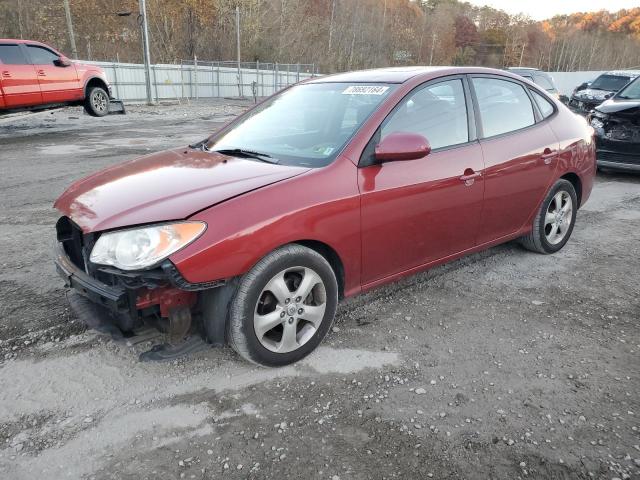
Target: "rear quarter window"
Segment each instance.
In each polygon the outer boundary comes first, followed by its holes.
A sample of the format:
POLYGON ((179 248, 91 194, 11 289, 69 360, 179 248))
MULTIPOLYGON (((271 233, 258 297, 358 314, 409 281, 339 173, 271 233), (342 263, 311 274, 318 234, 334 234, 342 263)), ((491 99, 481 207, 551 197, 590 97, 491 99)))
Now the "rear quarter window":
POLYGON ((555 110, 553 105, 545 98, 534 90, 530 90, 543 118, 547 118, 553 114, 555 110))

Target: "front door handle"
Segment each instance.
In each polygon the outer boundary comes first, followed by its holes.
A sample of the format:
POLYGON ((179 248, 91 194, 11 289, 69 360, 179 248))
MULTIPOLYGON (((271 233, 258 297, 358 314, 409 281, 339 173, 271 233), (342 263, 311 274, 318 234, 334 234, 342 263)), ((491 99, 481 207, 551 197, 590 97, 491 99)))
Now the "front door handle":
POLYGON ((482 176, 482 172, 476 172, 472 169, 471 168, 467 168, 464 173, 460 178, 460 180, 464 182, 466 186, 472 186, 475 181, 475 179, 479 178, 482 176))
POLYGON ((11 75, 9 71, 2 71, 2 76, 5 77, 11 77, 11 75))
POLYGON ((40 76, 46 76, 46 72, 45 71, 40 69, 41 70, 37 70, 37 74, 40 76))

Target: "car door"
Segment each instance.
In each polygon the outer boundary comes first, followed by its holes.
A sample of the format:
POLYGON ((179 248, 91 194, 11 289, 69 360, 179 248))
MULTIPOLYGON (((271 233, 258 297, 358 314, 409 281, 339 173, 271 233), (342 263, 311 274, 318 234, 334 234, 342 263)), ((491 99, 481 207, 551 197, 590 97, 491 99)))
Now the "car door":
POLYGON ((22 46, 16 43, 2 43, 0 46, 0 79, 4 96, 4 100, 5 108, 13 108, 30 106, 42 103, 42 98, 36 73, 34 68, 28 60, 22 46))
MULTIPOLYGON (((362 279, 364 285, 472 248, 476 241, 482 205, 484 184, 482 174, 484 166, 481 149, 476 139, 468 87, 463 77, 447 77, 447 79, 428 83, 414 90, 403 99, 387 117, 370 143, 376 144, 392 132, 406 132, 422 134, 430 143, 432 150, 428 156, 415 160, 368 165, 358 169, 361 199, 362 251, 362 279)), ((360 165, 369 163, 364 153, 360 165)))
POLYGON ((31 61, 35 68, 40 87, 42 93, 43 103, 56 103, 72 101, 82 98, 82 93, 78 81, 78 77, 74 63, 66 66, 57 65, 53 63, 61 57, 57 53, 43 46, 27 44, 26 47, 31 61))
MULTIPOLYGON (((478 133, 485 163, 484 181, 485 189, 482 219, 478 241, 483 244, 514 234, 523 227, 542 200, 553 178, 557 163, 559 142, 548 124, 534 105, 526 87, 519 82, 506 77, 488 76, 473 76, 471 80, 475 101, 475 108, 478 113, 478 133)), ((554 107, 549 104, 555 114, 554 107)))

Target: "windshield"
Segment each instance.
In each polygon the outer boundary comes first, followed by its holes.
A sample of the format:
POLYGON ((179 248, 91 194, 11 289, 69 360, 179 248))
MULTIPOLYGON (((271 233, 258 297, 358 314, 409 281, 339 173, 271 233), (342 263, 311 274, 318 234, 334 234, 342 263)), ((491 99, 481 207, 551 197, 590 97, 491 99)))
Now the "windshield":
POLYGON ((619 90, 627 84, 632 78, 625 76, 603 74, 596 79, 588 88, 594 89, 610 91, 615 92, 619 90))
POLYGON ((226 150, 247 151, 282 164, 315 167, 325 166, 332 162, 346 144, 369 116, 397 86, 392 84, 370 83, 309 83, 295 86, 266 101, 224 134, 209 140, 207 148, 213 151, 226 150))
POLYGON ((617 94, 615 98, 623 99, 627 99, 640 100, 640 76, 636 80, 631 83, 617 94))

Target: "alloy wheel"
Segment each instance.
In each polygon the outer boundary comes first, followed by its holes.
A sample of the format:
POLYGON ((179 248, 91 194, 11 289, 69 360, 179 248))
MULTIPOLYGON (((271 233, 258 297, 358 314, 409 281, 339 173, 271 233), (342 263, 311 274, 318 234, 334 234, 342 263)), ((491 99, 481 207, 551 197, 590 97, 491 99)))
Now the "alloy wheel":
POLYGON ((551 245, 556 245, 562 241, 565 237, 570 228, 573 217, 573 204, 572 199, 568 192, 561 190, 555 194, 548 206, 545 216, 544 231, 546 239, 551 245))
POLYGON ((106 110, 108 101, 106 95, 103 91, 98 90, 93 93, 92 98, 92 104, 97 111, 103 112, 106 110))
POLYGON ((254 330, 257 337, 262 346, 275 353, 288 353, 296 350, 309 341, 320 327, 324 318, 327 302, 325 286, 321 278, 313 269, 306 267, 293 267, 282 271, 275 275, 266 285, 261 292, 254 310, 254 330))

